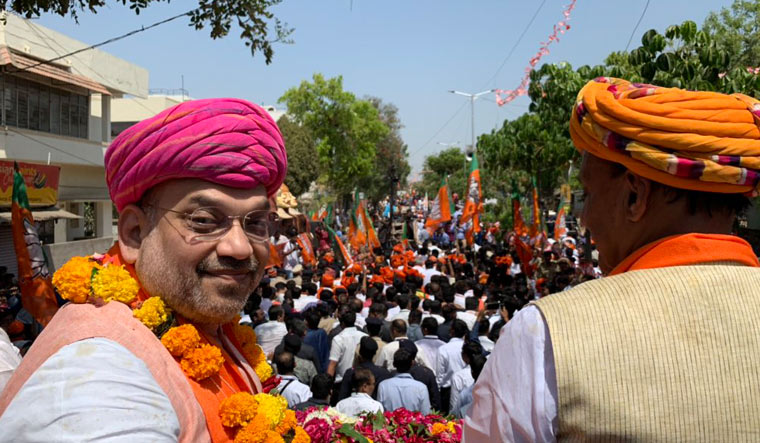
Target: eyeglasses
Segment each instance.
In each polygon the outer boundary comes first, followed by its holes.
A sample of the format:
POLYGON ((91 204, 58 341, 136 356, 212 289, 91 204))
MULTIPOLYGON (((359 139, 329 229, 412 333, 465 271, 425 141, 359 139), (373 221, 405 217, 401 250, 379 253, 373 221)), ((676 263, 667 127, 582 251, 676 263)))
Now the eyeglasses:
POLYGON ((246 235, 251 241, 264 242, 269 240, 269 235, 274 225, 279 221, 279 217, 268 209, 252 211, 244 215, 229 216, 223 213, 219 208, 211 207, 202 207, 189 212, 153 206, 153 207, 177 214, 183 219, 185 227, 195 235, 186 240, 190 242, 195 241, 216 241, 223 237, 232 227, 232 221, 237 219, 246 235))

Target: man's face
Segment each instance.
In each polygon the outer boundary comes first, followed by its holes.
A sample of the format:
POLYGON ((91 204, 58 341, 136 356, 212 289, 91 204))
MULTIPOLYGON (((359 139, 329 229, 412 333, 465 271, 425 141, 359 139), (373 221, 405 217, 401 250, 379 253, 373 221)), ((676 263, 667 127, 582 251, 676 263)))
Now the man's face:
POLYGON ((627 252, 621 237, 625 237, 625 205, 621 198, 624 174, 620 174, 615 164, 599 159, 587 153, 583 153, 580 174, 580 180, 583 185, 585 198, 581 218, 584 225, 590 230, 599 251, 599 262, 603 272, 607 273, 623 260, 627 252))
POLYGON ((179 314, 195 322, 216 324, 231 320, 244 306, 248 297, 262 277, 269 253, 268 246, 265 242, 252 241, 242 229, 241 219, 233 220, 230 229, 215 241, 192 240, 194 233, 188 226, 182 213, 190 213, 199 208, 214 207, 222 214, 229 216, 242 216, 252 211, 269 209, 269 203, 263 185, 253 189, 235 189, 195 179, 169 181, 158 186, 151 192, 146 210, 153 227, 140 245, 136 266, 138 277, 149 294, 160 296, 179 314))

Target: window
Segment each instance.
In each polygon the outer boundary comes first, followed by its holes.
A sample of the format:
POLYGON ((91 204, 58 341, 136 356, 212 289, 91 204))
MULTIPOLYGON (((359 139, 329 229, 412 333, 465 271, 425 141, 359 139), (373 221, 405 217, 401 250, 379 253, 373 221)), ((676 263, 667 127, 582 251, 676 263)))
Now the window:
POLYGON ((0 94, 4 115, 4 125, 81 138, 88 138, 89 108, 89 96, 75 93, 20 78, 0 74, 1 87, 0 94))

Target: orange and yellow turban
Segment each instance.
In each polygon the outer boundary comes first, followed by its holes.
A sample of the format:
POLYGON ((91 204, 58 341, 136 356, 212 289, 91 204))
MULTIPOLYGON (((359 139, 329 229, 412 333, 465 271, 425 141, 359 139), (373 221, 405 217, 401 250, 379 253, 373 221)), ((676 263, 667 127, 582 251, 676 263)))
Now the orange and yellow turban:
POLYGON ((760 177, 760 101, 745 95, 683 90, 629 82, 621 79, 602 77, 587 83, 579 93, 570 122, 570 134, 577 148, 600 158, 621 164, 633 172, 654 181, 673 187, 704 192, 758 194, 760 177))

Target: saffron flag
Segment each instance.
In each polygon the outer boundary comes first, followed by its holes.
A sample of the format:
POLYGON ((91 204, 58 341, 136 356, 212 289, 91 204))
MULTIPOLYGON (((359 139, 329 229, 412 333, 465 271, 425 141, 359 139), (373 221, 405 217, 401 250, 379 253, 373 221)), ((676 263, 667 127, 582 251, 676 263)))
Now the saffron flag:
POLYGON ((532 277, 533 271, 531 264, 533 258, 533 254, 531 248, 526 244, 518 237, 514 238, 516 252, 519 258, 522 271, 528 278, 532 277))
POLYGON ((367 238, 363 228, 363 221, 361 217, 357 217, 358 209, 351 212, 349 219, 348 239, 351 246, 355 251, 359 251, 362 246, 366 244, 367 238))
POLYGON ((565 208, 564 201, 561 201, 558 209, 555 222, 554 233, 554 240, 558 241, 565 236, 567 232, 565 214, 565 208))
POLYGON ((517 189, 516 184, 513 183, 512 205, 513 217, 513 229, 515 233, 519 236, 523 236, 527 234, 528 230, 522 216, 519 198, 519 195, 517 189))
MULTIPOLYGON (((476 154, 474 152, 470 167, 470 172, 467 189, 465 205, 459 223, 462 224, 473 218, 476 213, 482 212, 482 205, 481 200, 482 196, 481 189, 481 184, 479 166, 476 154)), ((477 227, 473 224, 475 232, 479 232, 479 223, 477 227)))
POLYGON ((364 225, 367 231, 367 240, 371 248, 380 248, 381 246, 377 233, 368 214, 366 207, 362 203, 361 208, 361 217, 364 223, 364 225))
POLYGON ((424 226, 430 231, 435 231, 441 224, 451 220, 451 209, 452 205, 450 197, 447 179, 444 177, 442 181, 436 197, 434 201, 429 215, 424 226))
POLYGON ((296 239, 300 247, 301 251, 302 258, 305 265, 312 265, 316 264, 316 258, 311 240, 308 233, 300 233, 296 239))
POLYGON ((536 237, 541 230, 541 225, 540 208, 537 188, 535 178, 534 176, 533 181, 533 190, 532 197, 533 201, 532 210, 532 226, 530 227, 529 234, 531 238, 536 237))
POLYGON ((342 257, 342 260, 345 266, 352 265, 353 261, 349 252, 345 246, 342 241, 338 236, 333 229, 328 226, 326 226, 332 242, 333 250, 337 251, 336 257, 338 256, 342 257))
POLYGON ((36 229, 29 204, 26 186, 24 179, 18 168, 18 164, 14 163, 14 176, 12 196, 12 232, 14 247, 18 265, 18 277, 21 294, 22 305, 33 317, 37 321, 45 327, 57 311, 58 307, 45 254, 36 229))
POLYGON ((267 264, 264 268, 277 267, 282 267, 282 252, 284 248, 284 244, 280 246, 276 246, 269 241, 269 258, 267 264))

